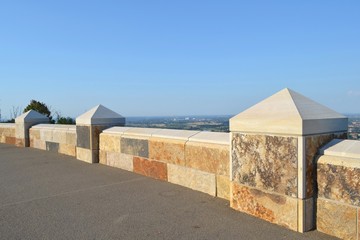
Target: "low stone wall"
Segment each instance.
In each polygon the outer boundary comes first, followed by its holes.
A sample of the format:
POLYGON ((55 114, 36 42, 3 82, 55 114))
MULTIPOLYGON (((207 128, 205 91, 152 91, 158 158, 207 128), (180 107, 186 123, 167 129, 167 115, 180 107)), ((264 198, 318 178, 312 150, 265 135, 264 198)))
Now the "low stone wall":
POLYGON ((334 140, 321 150, 322 155, 318 158, 317 165, 317 179, 318 187, 317 210, 317 229, 321 232, 344 239, 360 239, 360 141, 350 140, 334 140))
POLYGON ((76 148, 77 140, 76 127, 75 125, 45 124, 34 125, 30 130, 30 147, 55 152, 72 156, 76 156, 76 148))
POLYGON ((141 128, 115 127, 103 131, 100 135, 100 163, 111 166, 120 168, 157 179, 166 181, 226 199, 229 199, 230 186, 229 185, 229 134, 180 130, 141 128))
POLYGON ((14 146, 16 141, 15 132, 15 124, 13 123, 0 123, 0 143, 13 144, 14 146))

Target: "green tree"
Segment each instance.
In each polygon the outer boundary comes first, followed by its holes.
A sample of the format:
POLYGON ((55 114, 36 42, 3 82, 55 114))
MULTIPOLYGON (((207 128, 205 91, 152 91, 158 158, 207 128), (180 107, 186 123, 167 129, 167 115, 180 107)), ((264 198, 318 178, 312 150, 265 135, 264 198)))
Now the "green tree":
POLYGON ((57 124, 64 124, 73 125, 75 124, 75 120, 73 118, 69 117, 58 117, 56 123, 57 124))
POLYGON ((34 110, 48 117, 51 123, 53 123, 56 121, 52 120, 51 112, 48 106, 44 103, 39 101, 33 100, 31 100, 27 107, 24 109, 24 113, 30 110, 34 110))

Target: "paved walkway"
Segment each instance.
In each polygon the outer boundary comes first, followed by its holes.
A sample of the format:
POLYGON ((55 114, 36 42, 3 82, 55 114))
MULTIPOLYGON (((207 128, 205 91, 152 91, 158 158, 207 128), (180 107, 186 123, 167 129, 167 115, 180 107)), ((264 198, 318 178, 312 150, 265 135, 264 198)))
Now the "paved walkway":
POLYGON ((333 239, 316 231, 304 234, 297 233, 238 212, 229 208, 227 201, 216 198, 172 184, 151 179, 132 173, 98 164, 87 164, 70 157, 40 150, 25 148, 17 148, 10 145, 0 144, 0 239, 77 239, 193 239, 333 239))

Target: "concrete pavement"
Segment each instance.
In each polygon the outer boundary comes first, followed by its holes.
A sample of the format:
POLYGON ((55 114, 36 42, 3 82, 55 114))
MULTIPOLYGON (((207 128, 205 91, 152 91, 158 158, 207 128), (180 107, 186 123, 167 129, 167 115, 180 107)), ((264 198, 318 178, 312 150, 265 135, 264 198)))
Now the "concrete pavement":
POLYGON ((145 177, 118 169, 96 164, 88 164, 64 155, 28 148, 17 148, 10 145, 0 144, 0 239, 153 239, 325 239, 335 239, 315 231, 303 234, 297 233, 250 216, 230 209, 227 201, 217 198, 179 186, 145 177))

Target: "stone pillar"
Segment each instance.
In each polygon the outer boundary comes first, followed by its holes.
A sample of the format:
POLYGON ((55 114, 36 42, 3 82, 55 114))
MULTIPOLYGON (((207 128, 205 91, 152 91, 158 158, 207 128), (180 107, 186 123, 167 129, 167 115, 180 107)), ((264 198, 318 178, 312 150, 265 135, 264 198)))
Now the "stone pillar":
POLYGON ((99 134, 105 129, 114 126, 125 126, 125 118, 109 109, 101 105, 98 105, 87 112, 76 118, 76 126, 77 140, 76 155, 77 159, 90 163, 99 163, 99 134))
POLYGON ((241 113, 230 119, 231 143, 231 190, 230 203, 232 208, 255 216, 276 224, 284 226, 295 231, 304 232, 313 229, 315 225, 315 176, 316 172, 315 157, 319 148, 334 138, 346 138, 348 121, 346 117, 331 110, 289 89, 284 89, 241 113))
POLYGON ((31 126, 42 123, 49 123, 49 118, 33 110, 29 110, 29 111, 19 116, 15 119, 15 128, 16 146, 23 147, 29 147, 30 144, 29 139, 29 130, 31 126))

